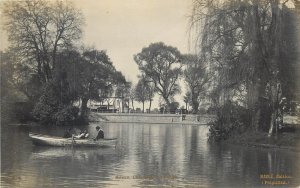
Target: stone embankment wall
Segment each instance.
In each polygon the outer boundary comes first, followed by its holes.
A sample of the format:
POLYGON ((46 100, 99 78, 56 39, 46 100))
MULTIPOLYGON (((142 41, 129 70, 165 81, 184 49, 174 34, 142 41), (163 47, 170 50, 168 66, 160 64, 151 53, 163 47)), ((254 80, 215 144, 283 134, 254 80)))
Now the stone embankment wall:
POLYGON ((193 124, 206 124, 213 119, 213 115, 186 115, 183 119, 182 115, 176 114, 142 114, 114 113, 100 113, 92 112, 90 115, 90 120, 93 121, 99 121, 116 122, 137 123, 172 123, 193 124))

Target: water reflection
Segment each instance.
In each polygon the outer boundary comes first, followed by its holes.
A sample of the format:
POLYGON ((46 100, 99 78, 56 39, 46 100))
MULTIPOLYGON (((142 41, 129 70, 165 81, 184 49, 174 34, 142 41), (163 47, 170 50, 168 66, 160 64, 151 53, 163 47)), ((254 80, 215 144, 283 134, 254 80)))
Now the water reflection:
POLYGON ((103 148, 99 149, 91 148, 78 148, 66 147, 68 148, 60 147, 53 147, 35 146, 31 154, 31 158, 35 160, 57 160, 57 158, 69 158, 73 160, 78 160, 78 162, 87 162, 103 156, 115 155, 117 151, 113 148, 103 148))
MULTIPOLYGON (((299 153, 285 150, 275 150, 223 145, 211 145, 207 143, 207 126, 182 125, 128 124, 107 123, 101 125, 105 132, 107 137, 118 137, 117 148, 108 148, 102 149, 37 147, 32 145, 28 137, 28 132, 33 131, 55 135, 61 135, 65 129, 57 128, 48 128, 49 130, 40 128, 26 129, 20 129, 16 127, 2 127, 1 146, 2 151, 1 172, 1 183, 3 187, 113 187, 130 187, 134 186, 141 187, 148 185, 156 186, 161 185, 173 186, 233 187, 254 187, 263 186, 260 178, 260 174, 279 174, 293 176, 288 185, 294 187, 300 184, 300 176, 299 153)), ((98 124, 92 124, 86 128, 93 137, 95 133, 95 128, 98 124)))

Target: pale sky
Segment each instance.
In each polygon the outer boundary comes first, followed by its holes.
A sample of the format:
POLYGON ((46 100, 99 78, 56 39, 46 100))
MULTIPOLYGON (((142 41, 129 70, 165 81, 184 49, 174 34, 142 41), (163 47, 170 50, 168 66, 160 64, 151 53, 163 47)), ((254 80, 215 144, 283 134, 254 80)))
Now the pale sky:
MULTIPOLYGON (((106 50, 108 55, 111 59, 117 70, 122 72, 126 79, 135 83, 137 82, 138 68, 133 59, 133 55, 138 53, 145 47, 152 43, 161 41, 168 45, 176 47, 183 53, 188 53, 188 15, 190 14, 192 6, 192 0, 73 0, 76 7, 82 10, 85 20, 85 24, 83 28, 84 32, 82 42, 87 46, 92 46, 99 50, 106 50)), ((2 49, 6 47, 5 36, 1 33, 1 41, 0 48, 2 49)), ((176 98, 183 106, 182 97, 177 96, 176 98)), ((153 107, 157 107, 157 100, 153 107)))
MULTIPOLYGON (((178 48, 181 53, 188 53, 188 16, 191 12, 192 0, 99 0, 75 0, 75 6, 81 9, 85 17, 86 24, 84 28, 84 33, 83 40, 85 44, 94 46, 99 50, 103 49, 107 50, 107 53, 112 60, 116 68, 124 74, 126 79, 135 83, 137 82, 138 68, 133 59, 133 55, 138 53, 145 47, 152 43, 161 41, 167 44, 178 48)), ((184 88, 182 94, 175 97, 176 101, 183 105, 182 95, 184 94, 184 88)), ((154 108, 158 106, 158 96, 156 96, 153 103, 154 108)), ((135 106, 141 107, 141 104, 135 104, 135 106)), ((148 102, 145 107, 148 108, 148 102)))
POLYGON ((136 64, 133 59, 133 55, 136 54, 151 43, 161 41, 168 45, 176 47, 183 53, 187 53, 188 46, 188 16, 191 5, 191 0, 106 0, 75 0, 75 5, 82 10, 85 18, 86 24, 83 29, 84 33, 83 40, 85 44, 95 46, 98 50, 105 49, 112 60, 117 69, 121 71, 129 80, 135 82, 138 69, 136 64))

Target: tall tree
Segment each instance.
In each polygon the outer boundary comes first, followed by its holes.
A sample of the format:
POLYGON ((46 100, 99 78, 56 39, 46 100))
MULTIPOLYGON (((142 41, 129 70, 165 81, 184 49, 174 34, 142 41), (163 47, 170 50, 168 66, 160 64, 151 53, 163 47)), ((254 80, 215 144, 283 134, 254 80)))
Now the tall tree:
MULTIPOLYGON (((197 56, 198 55, 194 55, 188 54, 190 55, 185 55, 183 58, 183 62, 185 66, 184 75, 185 81, 188 88, 188 92, 191 102, 193 110, 193 113, 197 113, 199 109, 200 98, 200 94, 204 92, 205 90, 204 86, 208 81, 209 79, 208 74, 206 71, 204 62, 200 60, 197 56)), ((186 106, 187 104, 189 102, 186 102, 186 106)))
POLYGON ((133 110, 135 110, 134 106, 135 94, 135 87, 136 86, 132 85, 129 92, 129 98, 131 101, 131 105, 133 110))
POLYGON ((47 82, 43 87, 42 94, 34 108, 34 116, 41 121, 58 123, 67 121, 71 121, 77 118, 78 110, 74 107, 73 103, 77 101, 81 101, 81 108, 80 110, 81 120, 87 120, 87 104, 89 100, 94 100, 101 101, 113 92, 114 88, 121 83, 125 82, 124 76, 116 70, 105 51, 100 51, 93 49, 88 49, 81 52, 74 50, 68 51, 64 51, 58 54, 58 65, 54 72, 51 82, 47 82))
POLYGON ((48 82, 52 77, 52 73, 56 66, 57 60, 56 61, 57 54, 60 50, 72 45, 75 40, 80 38, 81 34, 82 17, 81 12, 74 8, 71 2, 53 1, 55 2, 39 0, 27 0, 19 2, 13 1, 9 1, 4 4, 3 11, 5 25, 4 26, 8 34, 8 39, 12 48, 13 48, 16 54, 22 57, 22 63, 28 63, 36 72, 42 82, 48 82))
POLYGON ((0 72, 1 70, 0 79, 0 84, 1 88, 0 92, 1 112, 1 122, 3 122, 11 119, 12 117, 11 116, 13 112, 13 107, 12 103, 16 100, 15 92, 15 88, 13 83, 14 73, 14 65, 12 59, 11 59, 9 54, 4 52, 0 51, 0 72))
POLYGON ((20 57, 14 55, 16 54, 11 50, 6 51, 8 52, 2 53, 1 54, 1 63, 5 64, 5 68, 3 69, 4 71, 7 67, 11 68, 9 72, 2 72, 3 75, 9 74, 10 76, 8 80, 4 79, 7 83, 17 91, 22 93, 24 95, 30 100, 28 101, 35 101, 38 96, 39 98, 39 91, 42 86, 42 84, 37 74, 31 67, 26 64, 24 64, 16 63, 20 61, 20 57))
POLYGON ((117 72, 110 59, 107 55, 105 51, 100 51, 92 49, 91 50, 87 50, 83 53, 82 58, 82 62, 80 63, 80 67, 81 73, 79 83, 80 81, 79 95, 82 102, 81 114, 82 118, 86 116, 87 106, 87 102, 91 99, 100 100, 101 96, 107 96, 112 90, 116 80, 119 80, 120 76, 119 77, 120 72, 117 72))
POLYGON ((135 91, 135 97, 136 101, 141 102, 143 106, 142 112, 144 113, 144 107, 145 101, 148 101, 149 99, 148 95, 149 93, 148 94, 147 80, 144 78, 140 78, 136 86, 135 91))
MULTIPOLYGON (((279 118, 280 102, 283 95, 295 90, 295 84, 284 84, 289 78, 297 76, 295 71, 288 72, 287 70, 297 70, 297 45, 295 45, 297 38, 294 33, 292 36, 286 35, 287 28, 292 28, 296 29, 295 13, 284 4, 288 1, 282 2, 278 0, 256 1, 258 0, 244 1, 207 1, 202 0, 194 2, 195 7, 192 18, 192 23, 199 28, 203 28, 199 36, 197 46, 200 46, 199 51, 199 56, 205 61, 208 66, 208 70, 213 76, 211 83, 210 93, 216 105, 224 105, 233 100, 247 109, 249 113, 250 125, 254 130, 268 130, 271 136, 277 126, 276 120, 279 118)), ((289 100, 296 96, 289 95, 289 100)))
POLYGON ((177 48, 171 47, 173 46, 168 46, 161 42, 158 43, 154 43, 145 48, 143 48, 141 52, 134 56, 134 61, 138 64, 139 68, 146 77, 153 83, 158 94, 162 96, 166 103, 169 108, 171 97, 180 92, 179 86, 177 82, 182 72, 181 55, 177 48))
POLYGON ((191 92, 189 91, 187 91, 184 97, 183 97, 185 105, 185 109, 188 110, 188 104, 191 103, 191 92))
POLYGON ((80 53, 75 50, 69 51, 63 51, 58 54, 58 65, 53 73, 51 81, 43 84, 40 92, 40 96, 35 104, 33 110, 33 114, 35 118, 44 123, 59 124, 71 123, 78 118, 78 108, 72 104, 79 99, 79 94, 80 84, 79 79, 81 71, 80 66, 82 58, 80 53))
POLYGON ((117 85, 116 87, 117 87, 115 96, 121 98, 122 108, 122 112, 124 112, 124 107, 127 107, 129 109, 130 94, 130 90, 132 83, 130 82, 126 82, 125 77, 119 71, 119 79, 115 80, 115 81, 117 85))
POLYGON ((148 81, 147 82, 147 91, 148 95, 147 93, 149 104, 149 112, 150 114, 151 110, 153 98, 156 92, 155 86, 152 82, 148 81))

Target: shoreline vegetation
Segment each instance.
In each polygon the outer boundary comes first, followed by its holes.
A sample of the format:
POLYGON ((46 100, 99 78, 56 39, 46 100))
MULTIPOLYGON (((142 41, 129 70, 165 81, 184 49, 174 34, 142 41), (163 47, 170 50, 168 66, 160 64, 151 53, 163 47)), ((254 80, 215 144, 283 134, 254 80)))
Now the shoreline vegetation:
POLYGON ((246 132, 239 135, 235 135, 232 137, 224 141, 224 144, 234 145, 238 145, 242 146, 259 148, 278 149, 283 149, 293 151, 300 152, 300 135, 299 133, 300 129, 298 124, 297 131, 293 132, 286 132, 273 137, 268 137, 267 133, 261 133, 263 132, 258 133, 253 131, 246 132))

